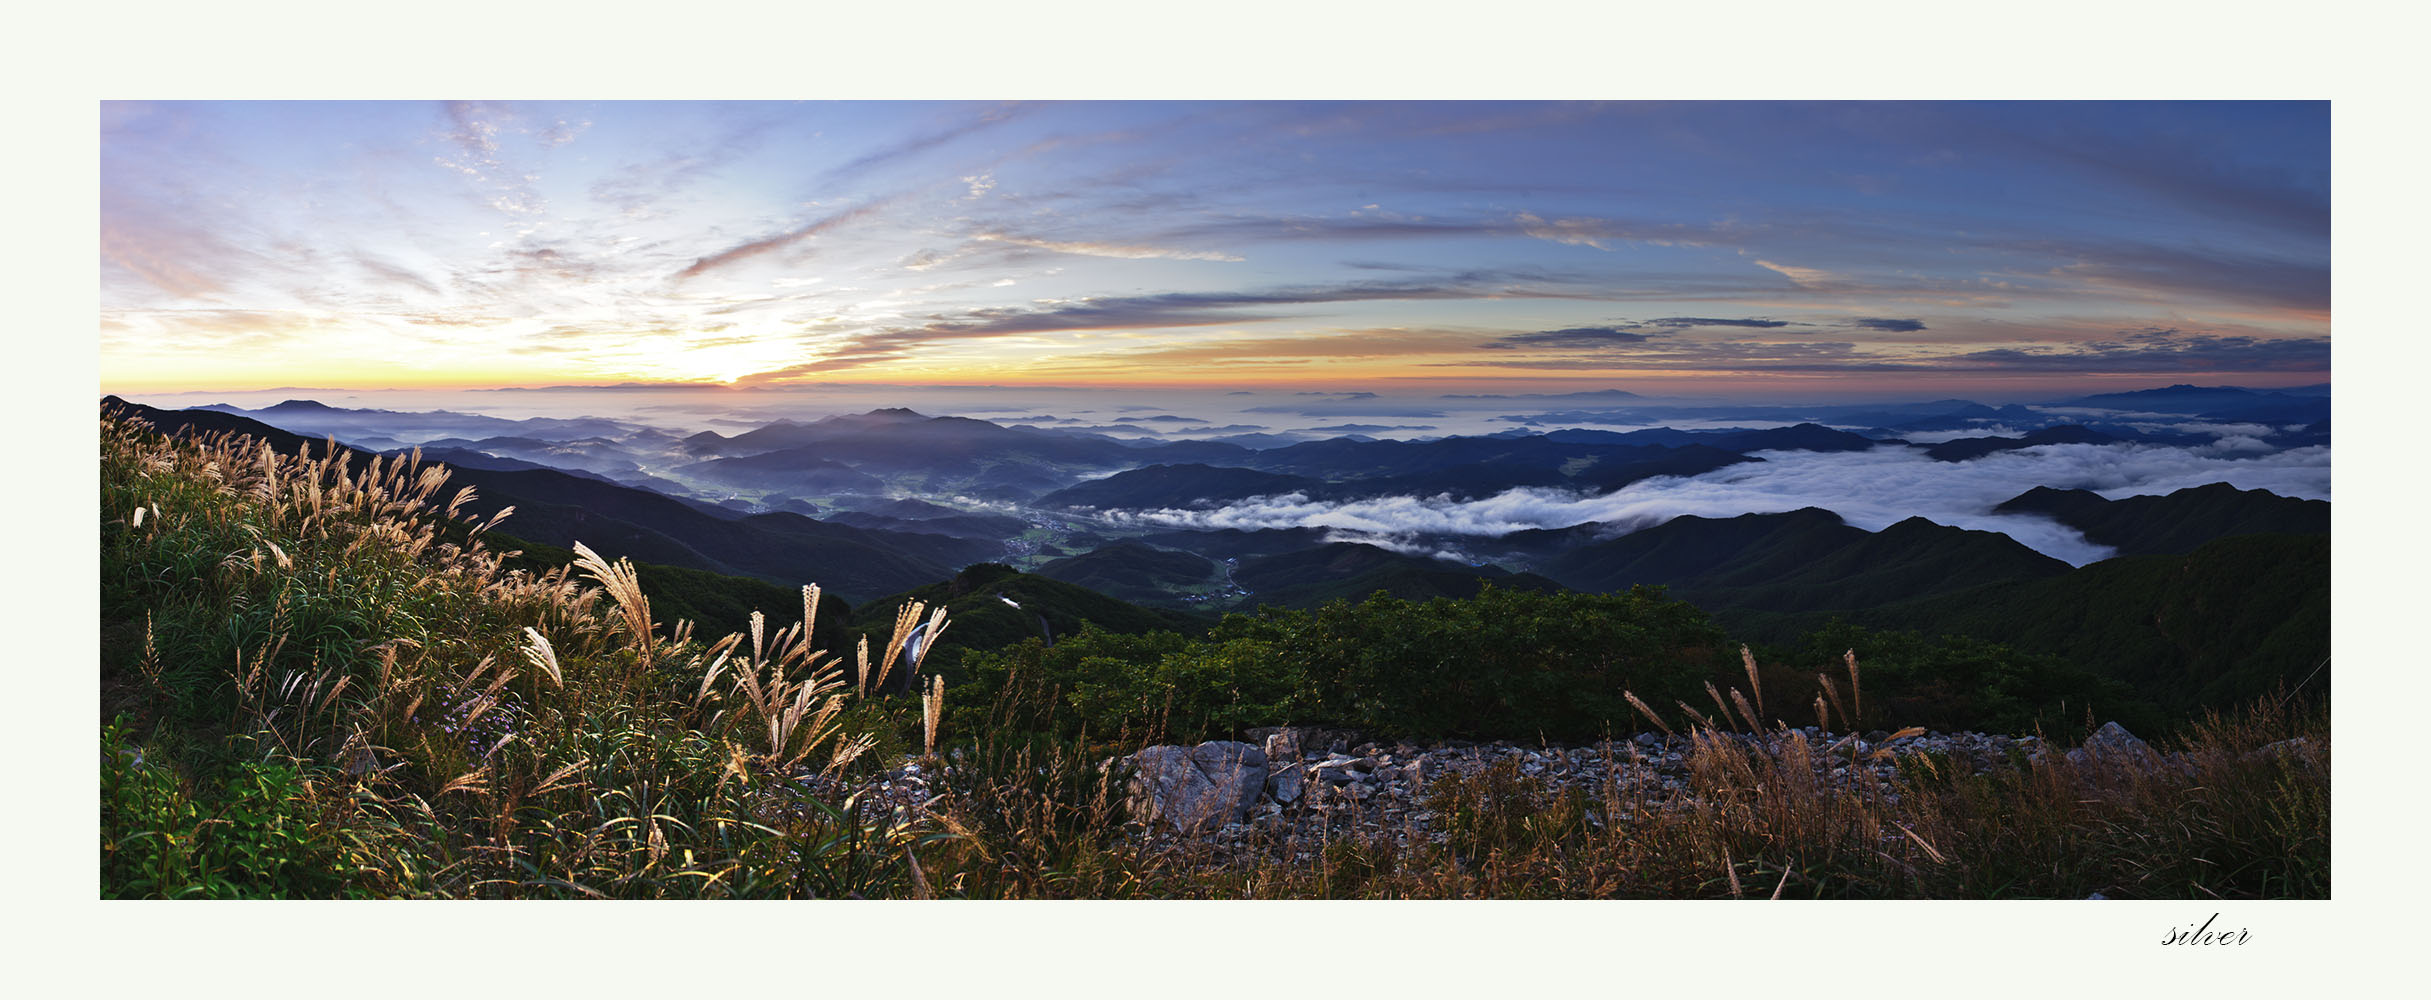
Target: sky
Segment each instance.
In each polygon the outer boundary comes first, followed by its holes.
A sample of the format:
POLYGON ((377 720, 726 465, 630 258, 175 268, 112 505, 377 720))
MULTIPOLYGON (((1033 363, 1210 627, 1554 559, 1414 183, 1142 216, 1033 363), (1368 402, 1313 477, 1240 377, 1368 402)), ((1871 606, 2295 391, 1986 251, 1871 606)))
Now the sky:
MULTIPOLYGON (((1210 17, 1187 6, 1156 9, 1107 5, 1092 16, 1008 16, 1001 9, 963 10, 925 6, 910 14, 888 15, 873 7, 750 8, 744 16, 646 11, 559 10, 552 6, 438 3, 414 18, 301 6, 250 16, 222 7, 151 5, 138 4, 45 14, 50 42, 24 51, 21 131, 40 182, 21 187, 21 215, 32 215, 39 238, 23 237, 12 252, 27 291, 41 292, 36 318, 62 335, 23 338, 41 370, 64 376, 36 380, 15 396, 38 395, 49 420, 90 413, 87 367, 97 367, 104 391, 336 385, 357 388, 595 382, 621 378, 605 364, 540 363, 547 351, 510 352, 542 341, 511 331, 506 321, 521 315, 508 289, 535 276, 517 271, 503 246, 480 256, 447 256, 482 232, 477 249, 510 233, 463 173, 444 199, 407 194, 441 186, 446 169, 435 164, 450 120, 437 104, 315 115, 329 131, 319 140, 274 129, 278 143, 241 146, 206 125, 246 117, 242 106, 192 106, 150 118, 154 138, 135 144, 124 131, 136 106, 103 101, 98 196, 102 227, 93 226, 93 99, 209 93, 265 97, 529 93, 619 94, 632 96, 844 94, 889 97, 1021 92, 1075 95, 1241 93, 1274 95, 1450 96, 1568 94, 1727 96, 1830 95, 2262 96, 2336 98, 2340 196, 2340 308, 2363 335, 2346 341, 2348 380, 2340 393, 2341 435, 2350 457, 2340 468, 2337 643, 2365 661, 2400 659, 2410 647, 2398 638, 2415 593, 2397 567, 2420 564, 2418 532, 2407 532, 2417 495, 2405 403, 2414 398, 2420 339, 2408 336, 2417 306, 2412 297, 2422 187, 2414 175, 2424 153, 2411 77, 2413 33, 2382 11, 2350 11, 2334 5, 2286 17, 2191 17, 2181 7, 2067 0, 2031 9, 1909 4, 1902 10, 1762 2, 1725 8, 1563 5, 1548 13, 1522 4, 1481 17, 1475 9, 1402 5, 1252 5, 1242 16, 1210 17), (386 316, 347 307, 344 290, 363 283, 354 269, 321 273, 282 255, 308 245, 331 253, 404 244, 426 227, 446 238, 423 250, 421 282, 386 316), (282 149, 320 144, 312 162, 331 160, 345 141, 369 142, 386 154, 367 154, 343 176, 301 174, 282 149), (327 217, 272 224, 261 215, 287 189, 318 187, 327 217), (101 246, 101 349, 97 359, 80 332, 91 319, 91 280, 81 250, 96 235, 101 246), (176 286, 182 269, 188 293, 166 290, 111 257, 125 256, 176 286), (248 343, 307 351, 291 358, 239 357, 248 343), (378 215, 377 233, 350 229, 341 217, 378 215), (828 44, 842 37, 873 39, 871 44, 828 44), (312 331, 341 334, 316 345, 312 331), (410 316, 461 319, 459 326, 410 316)), ((2102 179, 2098 155, 2028 157, 2003 170, 1990 152, 1967 161, 1976 184, 2039 189, 2038 211, 1995 213, 1991 202, 1972 202, 1928 230, 1975 232, 1992 215, 2020 216, 2029 230, 2050 225, 2112 253, 2077 258, 2054 252, 2011 265, 2056 282, 2054 275, 2108 273, 2111 284, 2082 280, 2011 300, 2004 310, 1902 310, 1874 302, 1840 303, 1858 317, 1920 319, 1937 335, 1957 334, 1965 320, 2036 314, 2007 337, 1948 341, 1944 352, 2015 350, 2067 364, 2070 354, 2111 354, 2115 367, 2041 374, 2027 368, 1937 376, 1913 367, 1888 380, 1861 372, 1755 370, 1748 364, 1722 369, 1759 393, 1783 384, 1976 395, 1997 402, 1998 392, 1954 388, 1970 377, 1987 390, 2063 380, 2053 395, 2075 393, 2081 379, 2149 385, 2213 379, 2262 386, 2282 373, 2254 358, 2209 357, 2194 348, 2172 372, 2135 372, 2136 349, 2121 332, 2178 329, 2185 336, 2252 337, 2244 342, 2194 341, 2192 347, 2237 350, 2291 346, 2319 355, 2327 319, 2262 322, 2247 307, 2215 302, 2210 311, 2174 301, 2165 290, 2193 284, 2238 291, 2245 283, 2183 281, 2183 276, 2251 264, 2320 283, 2327 264, 2326 222, 2266 247, 2213 231, 2223 220, 2245 218, 2233 196, 2202 205, 2201 190, 2248 188, 2265 204, 2293 189, 2315 206, 2325 204, 2327 111, 2315 111, 2304 136, 2284 141, 2244 138, 2268 133, 2237 122, 2219 131, 2152 128, 2095 115, 2094 131, 2175 150, 2162 157, 2204 181, 2173 193, 2147 182, 2102 179), (2099 191, 2165 218, 2164 226, 2133 231, 2077 211, 2083 190, 2099 191), (2115 278, 2140 272, 2155 288, 2151 297, 2127 295, 2115 278), (2071 345, 2116 343, 2108 353, 2071 345)), ((2295 989, 2326 959, 2377 968, 2396 952, 2372 947, 2373 931, 2398 925, 2402 893, 2369 882, 2343 887, 2333 912, 2288 917, 2234 901, 2212 907, 2269 935, 2272 946, 2315 962, 2155 963, 2148 952, 2160 929, 2210 913, 2167 915, 2134 905, 2075 916, 2057 934, 2040 914, 2008 909, 1951 921, 1893 905, 1901 934, 1936 946, 1917 949, 1926 969, 1965 976, 1991 957, 1984 928, 2021 931, 2106 980, 2183 983, 2190 974, 2249 989, 2262 982, 2295 989)), ((1616 929, 1692 957, 1728 957, 1710 946, 1757 924, 1771 948, 1804 948, 1803 919, 1789 911, 1708 911, 1656 903, 1611 920, 1540 922, 1512 947, 1599 947, 1616 929)), ((1170 920, 1146 924, 1125 911, 1061 912, 1008 922, 993 914, 939 914, 963 948, 983 958, 936 971, 950 980, 963 967, 1001 981, 1005 968, 1024 969, 1043 944, 1080 935, 1125 944, 1171 934, 1170 920)), ((621 300, 590 287, 581 296, 680 318, 688 309, 663 296, 664 278, 711 254, 812 221, 807 209, 775 201, 694 233, 626 274, 637 293, 621 300)), ((1748 313, 1659 309, 1646 302, 1588 300, 1558 321, 1504 318, 1480 338, 1683 317, 1793 317, 1778 298, 1745 300, 1748 313)), ((2342 732, 2353 751, 2341 763, 2367 783, 2403 755, 2393 740, 2412 723, 2396 711, 2413 698, 2391 697, 2349 703, 2342 732)), ((2418 823, 2403 797, 2343 798, 2338 847, 2347 855, 2395 854, 2418 823)), ((1321 962, 1291 968, 1294 975, 1373 986, 1378 975, 1487 986, 1510 978, 1505 964, 1423 962, 1412 971, 1321 962)), ((1646 391, 1650 358, 1634 369, 1601 371, 1483 366, 1491 377, 1571 379, 1570 388, 1622 387, 1646 391)), ((84 907, 53 907, 57 955, 85 957, 127 918, 80 922, 84 907)), ((1448 952, 1507 943, 1494 925, 1414 921, 1410 932, 1448 952)), ((722 946, 760 934, 772 945, 797 928, 720 920, 699 925, 700 944, 722 946)), ((97 573, 72 533, 36 534, 35 549, 64 573, 97 573)), ((1768 147, 1770 136, 1759 130, 1733 139, 1739 148, 1795 168, 1826 157, 1814 143, 1768 147)), ((91 447, 69 435, 44 436, 44 466, 68 474, 89 468, 91 447)), ((1842 263, 1841 274, 1874 274, 1902 259, 1953 263, 1963 250, 1910 246, 1904 253, 1842 263)), ((865 948, 890 949, 902 935, 866 923, 828 921, 820 933, 865 948)), ((200 958, 233 944, 202 924, 183 922, 159 938, 200 958)), ((91 888, 69 866, 36 875, 37 899, 89 900, 91 888)), ((652 114, 633 108, 669 138, 710 131, 715 111, 652 114)), ((63 802, 89 792, 62 770, 33 776, 37 790, 63 802)), ((608 928, 573 919, 539 931, 576 947, 608 928)), ((39 641, 58 641, 56 660, 90 656, 90 636, 48 629, 39 641)), ((61 674, 35 680, 61 704, 90 697, 90 687, 61 674)), ((1923 353, 1938 343, 1902 344, 1842 335, 1845 351, 1923 353)), ((1538 217, 1553 218, 1526 193, 1479 199, 1478 213, 1494 219, 1523 199, 1538 217)), ((1967 153, 1953 134, 1877 144, 1876 156, 1929 145, 1967 153)), ((1251 151, 1217 144, 1181 150, 1182 164, 1248 157, 1251 151)), ((674 163, 704 150, 629 147, 632 163, 674 163)), ((1356 260, 1406 260, 1417 252, 1406 243, 1377 240, 1356 260)), ((826 250, 837 263, 846 229, 836 226, 793 248, 826 250)), ((585 196, 548 206, 616 229, 585 196)), ((69 981, 91 964, 69 961, 34 970, 35 979, 69 981)), ((1272 245, 1226 247, 1246 264, 1271 264, 1272 245)), ((1963 104, 1938 113, 1981 126, 1997 115, 1963 104)), ((1589 265, 1624 251, 1556 243, 1589 265)), ((844 979, 886 975, 887 962, 827 970, 844 979)), ((1083 294, 1154 294, 1162 282, 1125 283, 1083 294)), ((2000 131, 2045 136, 2073 130, 2047 121, 2031 128, 2010 123, 2000 131)), ((1816 267, 1768 244, 1753 251, 1776 264, 1816 267)), ((828 378, 909 379, 915 372, 838 371, 828 378)), ((1660 981, 1695 963, 1657 963, 1635 974, 1660 981)), ((500 960, 481 969, 492 977, 521 975, 529 965, 500 960)), ((1693 330, 1702 343, 1729 345, 1726 335, 1754 328, 1693 330)), ((374 919, 382 931, 419 936, 419 926, 374 919)), ((289 921, 284 929, 310 937, 328 922, 289 921)), ((1132 212, 1109 222, 1142 228, 1157 217, 1132 212)), ((1710 220, 1749 219, 1754 209, 1707 211, 1710 220)), ((1366 204, 1393 205, 1373 196, 1353 206, 1323 206, 1331 218, 1366 204)), ((2267 230, 2275 212, 2264 210, 2240 231, 2267 230)), ((57 594, 94 594, 91 586, 42 590, 45 601, 57 594)), ((585 968, 550 968, 553 979, 582 978, 585 968)), ((2409 675, 2374 679, 2383 686, 2420 684, 2409 675)), ((1556 969, 1547 985, 1574 985, 1575 975, 1556 969)), ((997 308, 1031 308, 1029 297, 1008 297, 997 308)), ((1012 383, 1014 373, 999 365, 987 380, 1012 383)), ((1364 378, 1359 388, 1381 391, 1391 379, 1364 378)), ((1460 391, 1553 391, 1513 385, 1460 391)), ((944 165, 933 173, 958 177, 978 172, 944 165)), ((1524 304, 1542 309, 1571 303, 1541 298, 1524 304)), ((805 165, 796 180, 812 186, 820 179, 805 165)), ((35 736, 79 737, 37 725, 35 736)), ((617 965, 618 982, 631 982, 637 971, 617 965)), ((41 503, 41 493, 19 491, 22 503, 41 503)), ((1696 384, 1720 387, 1720 374, 1708 374, 1696 384)), ((1531 161, 1531 170, 1555 171, 1557 164, 1531 161)), ((1267 317, 1283 308, 1241 311, 1267 317)), ((1918 214, 1896 212, 1912 228, 1918 214)))
POLYGON ((781 102, 276 102, 103 102, 100 107, 100 375, 104 392, 438 389, 650 383, 755 387, 934 385, 1419 392, 1629 391, 1657 397, 1967 396, 1995 401, 2188 383, 2273 387, 2329 381, 2330 215, 2328 102, 2231 103, 781 102))

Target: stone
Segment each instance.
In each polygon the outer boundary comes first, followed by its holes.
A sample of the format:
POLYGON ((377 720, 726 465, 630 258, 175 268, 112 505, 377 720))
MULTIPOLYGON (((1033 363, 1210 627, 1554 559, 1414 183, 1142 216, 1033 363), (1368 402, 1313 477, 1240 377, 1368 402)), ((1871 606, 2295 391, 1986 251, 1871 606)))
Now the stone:
POLYGON ((1375 761, 1365 757, 1351 757, 1336 753, 1330 756, 1328 760, 1315 764, 1312 770, 1316 779, 1332 784, 1341 784, 1364 780, 1376 767, 1375 761))
POLYGON ((2313 763, 2317 755, 2312 743, 2307 737, 2296 737, 2265 745, 2242 755, 2243 760, 2252 761, 2281 756, 2293 757, 2305 763, 2313 763))
POLYGON ((2083 748, 2096 758, 2126 761, 2146 761, 2156 757, 2155 751, 2144 741, 2134 736, 2114 721, 2107 723, 2084 741, 2083 748))
POLYGON ((1273 731, 1264 738, 1264 752, 1270 761, 1297 761, 1301 756, 1303 739, 1306 734, 1305 730, 1286 727, 1273 731))
POLYGON ((1146 748, 1128 758, 1135 770, 1130 787, 1133 816, 1149 823, 1161 823, 1184 833, 1202 833, 1243 819, 1268 783, 1267 756, 1259 747, 1236 741, 1212 741, 1192 747, 1164 746, 1146 748))
POLYGON ((1305 778, 1304 771, 1295 758, 1289 759, 1270 773, 1266 783, 1267 794, 1277 803, 1287 804, 1297 801, 1302 795, 1305 778))

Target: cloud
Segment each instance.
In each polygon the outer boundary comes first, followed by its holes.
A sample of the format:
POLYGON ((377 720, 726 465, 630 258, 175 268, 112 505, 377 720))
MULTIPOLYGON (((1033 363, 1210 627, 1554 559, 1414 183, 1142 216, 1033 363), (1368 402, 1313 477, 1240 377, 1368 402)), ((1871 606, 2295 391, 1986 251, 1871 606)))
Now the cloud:
POLYGON ((1007 105, 990 108, 975 119, 938 130, 911 137, 863 155, 827 171, 823 179, 829 184, 857 177, 878 167, 913 158, 967 136, 1013 120, 1025 112, 1020 106, 1007 105))
POLYGON ((1793 372, 1912 371, 1935 370, 1923 358, 1861 352, 1857 344, 1843 342, 1764 343, 1654 339, 1641 344, 1614 342, 1609 349, 1585 356, 1429 362, 1428 366, 1478 366, 1554 370, 1598 370, 1614 368, 1702 371, 1720 370, 1793 372))
POLYGON ((103 263, 177 299, 206 299, 226 290, 229 283, 220 270, 258 257, 235 247, 205 230, 163 222, 143 212, 112 205, 103 213, 100 229, 100 252, 103 263))
POLYGON ((1296 428, 1292 433, 1323 434, 1371 434, 1395 431, 1425 431, 1438 429, 1436 425, 1387 425, 1350 423, 1337 425, 1296 428))
POLYGON ((1791 321, 1751 318, 1663 317, 1636 323, 1627 323, 1608 326, 1571 328, 1507 335, 1476 346, 1491 349, 1547 348, 1601 348, 1624 344, 1643 344, 1659 334, 1636 332, 1643 329, 1680 330, 1712 327, 1758 329, 1779 329, 1795 325, 1791 321))
POLYGON ((1067 254, 1123 259, 1166 259, 1238 262, 1244 259, 1238 256, 1214 251, 1196 251, 1090 241, 1055 241, 1000 232, 986 232, 975 235, 975 240, 997 242, 1067 254))
POLYGON ((378 281, 408 286, 429 295, 439 295, 440 291, 438 287, 422 275, 386 259, 369 253, 359 252, 352 255, 355 263, 365 272, 378 281))
POLYGON ((1853 321, 1850 325, 1860 328, 1891 332, 1920 332, 1928 329, 1924 323, 1915 319, 1883 318, 1861 318, 1853 321))
POLYGON ((1409 407, 1391 402, 1341 401, 1262 406, 1244 408, 1243 413, 1269 413, 1321 418, 1336 417, 1446 418, 1449 414, 1440 410, 1409 407))
POLYGON ((2326 313, 2330 308, 2331 274, 2326 251, 2315 261, 2246 254, 2199 251, 2136 243, 2054 242, 2028 245, 2067 260, 2052 270, 2052 277, 2155 297, 2187 294, 2310 313, 2326 313))
MULTIPOLYGON (((528 171, 510 168, 504 160, 499 136, 504 132, 531 134, 512 105, 499 102, 447 101, 441 104, 448 125, 440 131, 443 139, 455 147, 455 155, 433 157, 438 165, 454 170, 487 191, 486 203, 496 210, 516 216, 536 216, 546 212, 546 201, 533 184, 537 177, 528 171)), ((550 136, 564 134, 553 122, 550 136)), ((545 136, 541 145, 548 146, 545 136)))
MULTIPOLYGON (((1291 313, 1256 312, 1267 308, 1375 301, 1427 301, 1490 298, 1570 298, 1564 293, 1479 283, 1479 275, 1456 272, 1439 281, 1363 282, 1228 292, 1174 292, 1149 295, 1100 297, 1046 302, 1033 307, 990 307, 928 317, 928 322, 853 336, 818 360, 746 377, 753 382, 780 381, 808 374, 859 367, 906 357, 927 343, 1059 332, 1197 327, 1291 318, 1291 313)), ((804 234, 798 231, 729 250, 717 260, 705 258, 686 273, 721 264, 742 255, 768 252, 804 234)), ((1343 346, 1355 345, 1357 338, 1334 338, 1343 346)))
POLYGON ((786 247, 838 226, 872 216, 883 207, 884 202, 871 202, 815 220, 802 226, 748 242, 699 258, 673 277, 679 281, 692 278, 710 270, 720 268, 786 247))
POLYGON ((1197 529, 1318 527, 1399 540, 1495 537, 1522 530, 1601 522, 1622 535, 1686 514, 1718 518, 1823 506, 1857 527, 1872 531, 1920 514, 1938 523, 2006 533, 2027 546, 2079 566, 2111 554, 2071 529, 2043 518, 1992 514, 1993 506, 2037 486, 2089 489, 2110 498, 2155 494, 2221 481, 2299 498, 2328 499, 2330 480, 2329 448, 2306 448, 2253 457, 2132 444, 2046 446, 1999 453, 1965 463, 1936 463, 1915 447, 1885 446, 1857 453, 1763 452, 1763 462, 1735 465, 1694 477, 1658 477, 1598 496, 1528 487, 1469 502, 1405 496, 1346 502, 1313 501, 1301 494, 1255 498, 1213 511, 1159 510, 1115 512, 1116 521, 1197 529))
POLYGON ((659 201, 674 195, 758 149, 773 123, 765 120, 746 123, 728 130, 706 142, 690 144, 650 161, 628 165, 595 181, 588 192, 591 199, 620 209, 628 218, 645 214, 659 201))
MULTIPOLYGON (((2328 372, 2330 356, 2328 337, 2275 338, 2188 332, 2167 328, 2119 332, 2095 341, 2005 346, 1953 353, 1938 344, 1823 342, 1776 343, 1659 338, 1637 343, 1615 338, 1599 344, 1586 341, 1530 345, 1603 348, 1589 355, 1456 360, 1421 363, 1427 366, 1475 366, 1549 370, 1603 370, 1617 367, 1657 370, 1848 374, 1859 372, 1900 373, 1953 372, 2143 374, 2178 376, 2272 372, 2328 372)), ((1506 338, 1484 346, 1505 346, 1506 338)))
POLYGON ((2264 338, 2184 332, 2171 328, 2121 332, 2118 338, 2082 344, 1989 349, 1952 356, 1942 363, 1950 367, 1981 367, 2014 370, 2111 372, 2116 373, 2191 373, 2293 371, 2329 371, 2330 342, 2328 337, 2264 338))
POLYGON ((1582 245, 1605 251, 1613 249, 1603 241, 1613 238, 1596 219, 1572 219, 1546 220, 1531 213, 1521 213, 1517 218, 1522 232, 1532 237, 1570 245, 1582 245))
POLYGON ((1792 326, 1788 321, 1761 319, 1735 319, 1688 317, 1667 317, 1647 321, 1647 325, 1672 328, 1718 327, 1734 327, 1772 329, 1792 326))
POLYGON ((1831 272, 1814 268, 1779 264, 1766 260, 1759 259, 1754 262, 1759 266, 1783 275, 1802 288, 1820 288, 1839 283, 1841 278, 1831 272))
POLYGON ((1511 349, 1535 347, 1597 347, 1620 343, 1644 343, 1650 335, 1633 332, 1616 327, 1584 327, 1515 334, 1502 337, 1477 346, 1490 349, 1511 349))

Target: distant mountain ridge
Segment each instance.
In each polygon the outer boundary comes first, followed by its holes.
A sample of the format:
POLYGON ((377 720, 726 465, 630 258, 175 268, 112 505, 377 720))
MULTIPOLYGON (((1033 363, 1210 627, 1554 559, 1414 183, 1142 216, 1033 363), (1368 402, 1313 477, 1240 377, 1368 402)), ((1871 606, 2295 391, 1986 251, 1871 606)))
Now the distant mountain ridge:
MULTIPOLYGON (((933 534, 910 534, 853 528, 788 513, 741 516, 733 512, 710 513, 696 502, 549 469, 495 470, 452 466, 448 492, 470 484, 477 492, 466 511, 481 518, 512 505, 517 511, 502 527, 519 537, 562 547, 581 541, 605 555, 758 578, 781 584, 818 583, 849 601, 897 591, 951 575, 961 565, 995 554, 1001 548, 933 534)), ((165 433, 226 431, 259 437, 280 452, 321 451, 325 440, 304 437, 243 416, 208 410, 165 411, 109 397, 103 406, 116 405, 165 433)))
POLYGON ((2039 430, 2017 438, 2003 437, 1962 438, 1927 447, 1924 453, 1937 460, 1951 462, 1963 461, 1998 452, 2053 444, 2105 444, 2117 442, 2118 438, 2080 425, 2066 424, 2039 430))
POLYGON ((2136 496, 2114 501, 2087 490, 2060 490, 2042 486, 1997 505, 1996 512, 2042 514, 2082 532, 2089 541, 2114 548, 2122 555, 2182 554, 2224 537, 2264 533, 2327 534, 2330 530, 2330 502, 2284 497, 2261 490, 2242 490, 2224 482, 2182 489, 2164 496, 2136 496))
POLYGON ((1325 487, 1327 481, 1312 477, 1192 463, 1177 465, 1152 465, 1085 482, 1044 495, 1038 502, 1052 506, 1106 509, 1167 509, 1220 507, 1252 497, 1307 492, 1325 487))
POLYGON ((1046 562, 1035 570, 1038 575, 1060 580, 1132 602, 1147 604, 1171 603, 1179 596, 1208 585, 1218 572, 1215 562, 1190 552, 1156 548, 1136 540, 1122 538, 1083 553, 1046 562))
POLYGON ((1614 592, 1639 584, 1663 585, 1700 606, 1786 611, 1864 607, 2006 581, 2059 575, 2071 567, 1998 533, 1949 527, 1917 516, 1872 533, 1845 523, 1837 514, 1817 507, 1797 511, 1715 518, 1686 515, 1608 540, 1572 547, 1540 563, 1539 572, 1573 589, 1614 592))
POLYGON ((2330 419, 2330 401, 2327 385, 2299 387, 2293 391, 2266 391, 2227 386, 2209 387, 2180 384, 2162 388, 2091 395, 2070 400, 2060 405, 2214 417, 2220 419, 2310 423, 2330 419))
POLYGON ((1359 600, 1378 592, 1409 600, 1474 596, 1486 583, 1502 588, 1551 592, 1563 589, 1557 582, 1531 573, 1515 573, 1493 566, 1470 566, 1431 557, 1405 554, 1363 543, 1343 541, 1295 551, 1242 559, 1232 579, 1249 593, 1249 603, 1308 608, 1334 600, 1359 600))

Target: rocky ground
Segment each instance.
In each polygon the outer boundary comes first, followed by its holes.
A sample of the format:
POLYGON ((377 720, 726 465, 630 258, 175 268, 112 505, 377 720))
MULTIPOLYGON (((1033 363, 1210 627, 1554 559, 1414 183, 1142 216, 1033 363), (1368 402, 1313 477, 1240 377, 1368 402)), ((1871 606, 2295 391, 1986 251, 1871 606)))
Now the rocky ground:
MULTIPOLYGON (((1251 731, 1253 742, 1215 741, 1191 747, 1153 746, 1121 760, 1133 774, 1129 790, 1134 833, 1146 840, 1226 855, 1248 851, 1304 860, 1328 842, 1352 837, 1443 840, 1443 819, 1430 806, 1429 791, 1454 778, 1475 788, 1490 780, 1546 798, 1576 789, 1592 804, 1589 822, 1628 821, 1636 809, 1681 808, 1687 801, 1692 737, 1651 733, 1579 747, 1452 741, 1432 746, 1366 740, 1352 732, 1303 727, 1251 731)), ((2100 760, 2144 767, 2171 767, 2171 760, 2112 722, 2076 748, 2054 748, 2039 738, 1920 730, 1839 734, 1812 727, 1761 734, 1718 734, 1746 751, 1776 759, 1803 751, 1825 788, 1857 794, 1871 792, 1896 801, 1896 776, 1904 761, 1975 774, 2037 762, 2056 751, 2078 763, 2100 760)), ((939 762, 908 763, 861 783, 815 778, 821 790, 915 813, 936 803, 939 762)))

